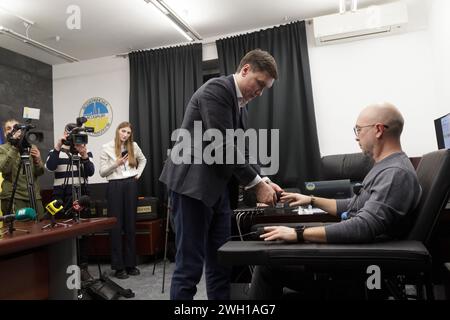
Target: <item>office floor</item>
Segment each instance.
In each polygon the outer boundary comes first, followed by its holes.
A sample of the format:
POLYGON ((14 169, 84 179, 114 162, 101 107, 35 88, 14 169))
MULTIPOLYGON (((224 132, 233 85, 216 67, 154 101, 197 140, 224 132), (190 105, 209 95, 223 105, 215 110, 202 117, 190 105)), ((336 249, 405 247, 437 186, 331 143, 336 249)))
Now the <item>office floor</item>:
MULTIPOLYGON (((135 297, 129 299, 140 300, 169 300, 170 292, 171 278, 174 270, 175 264, 167 261, 166 265, 165 276, 164 293, 162 293, 163 271, 163 261, 157 261, 154 275, 153 273, 154 262, 143 263, 138 265, 141 274, 137 276, 131 276, 127 279, 118 279, 113 276, 114 272, 111 268, 109 264, 101 264, 101 269, 102 273, 106 273, 112 280, 125 289, 130 289, 135 293, 135 297)), ((204 277, 203 276, 197 288, 197 293, 194 298, 196 300, 207 300, 204 277)), ((89 267, 89 272, 94 278, 98 278, 99 273, 97 264, 91 264, 89 267)))

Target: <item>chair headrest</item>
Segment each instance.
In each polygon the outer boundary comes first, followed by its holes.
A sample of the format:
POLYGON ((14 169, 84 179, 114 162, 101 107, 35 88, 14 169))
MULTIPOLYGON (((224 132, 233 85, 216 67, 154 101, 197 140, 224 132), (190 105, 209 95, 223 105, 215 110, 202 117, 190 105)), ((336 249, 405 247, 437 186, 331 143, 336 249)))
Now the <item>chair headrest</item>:
POLYGON ((336 180, 349 179, 352 181, 363 181, 364 178, 371 169, 374 163, 373 159, 361 153, 352 153, 348 154, 329 155, 321 158, 321 180, 336 180))

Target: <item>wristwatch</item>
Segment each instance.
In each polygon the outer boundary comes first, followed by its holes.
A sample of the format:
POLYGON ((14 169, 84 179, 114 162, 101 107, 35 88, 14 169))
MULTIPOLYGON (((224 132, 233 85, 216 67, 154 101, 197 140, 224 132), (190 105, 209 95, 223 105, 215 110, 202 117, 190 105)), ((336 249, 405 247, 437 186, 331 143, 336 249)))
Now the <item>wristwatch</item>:
POLYGON ((310 205, 313 206, 314 206, 316 198, 315 200, 315 198, 312 194, 310 197, 310 205))
POLYGON ((297 242, 302 243, 300 242, 304 242, 304 238, 303 236, 304 230, 307 228, 304 226, 296 226, 295 229, 297 236, 297 242))

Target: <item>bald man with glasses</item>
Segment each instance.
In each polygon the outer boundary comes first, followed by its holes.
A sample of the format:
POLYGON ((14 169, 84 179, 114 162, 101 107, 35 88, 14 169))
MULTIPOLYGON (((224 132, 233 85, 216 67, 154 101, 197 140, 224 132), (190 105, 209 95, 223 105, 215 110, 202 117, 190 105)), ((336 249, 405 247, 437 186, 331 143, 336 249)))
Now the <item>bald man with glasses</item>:
MULTIPOLYGON (((403 117, 397 108, 389 103, 382 103, 366 107, 359 115, 354 128, 355 138, 364 154, 373 158, 375 163, 371 170, 364 179, 361 191, 350 199, 327 199, 295 193, 282 193, 281 201, 289 203, 290 206, 311 205, 322 209, 330 214, 341 218, 340 222, 324 226, 306 228, 302 227, 293 228, 282 226, 273 226, 265 227, 265 232, 260 236, 264 241, 283 240, 289 242, 346 243, 368 243, 386 239, 395 239, 404 235, 409 230, 411 219, 410 214, 420 201, 421 190, 415 170, 408 157, 402 150, 400 139, 404 123, 403 117)), ((299 290, 305 287, 305 284, 312 281, 312 275, 304 273, 302 267, 279 267, 257 266, 253 275, 249 298, 258 299, 272 299, 281 298, 283 287, 299 290)))

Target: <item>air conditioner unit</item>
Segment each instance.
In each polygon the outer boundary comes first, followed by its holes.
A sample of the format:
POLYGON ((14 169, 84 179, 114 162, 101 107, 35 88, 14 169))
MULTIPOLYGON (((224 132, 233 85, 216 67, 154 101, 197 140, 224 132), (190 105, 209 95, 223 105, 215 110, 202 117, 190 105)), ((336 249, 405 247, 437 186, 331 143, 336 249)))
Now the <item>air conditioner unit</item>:
POLYGON ((313 27, 315 39, 317 45, 322 45, 348 41, 357 40, 378 36, 387 35, 393 33, 398 32, 406 26, 408 20, 407 5, 403 2, 396 2, 383 5, 372 6, 352 12, 347 12, 343 14, 335 14, 317 17, 313 19, 313 27))

